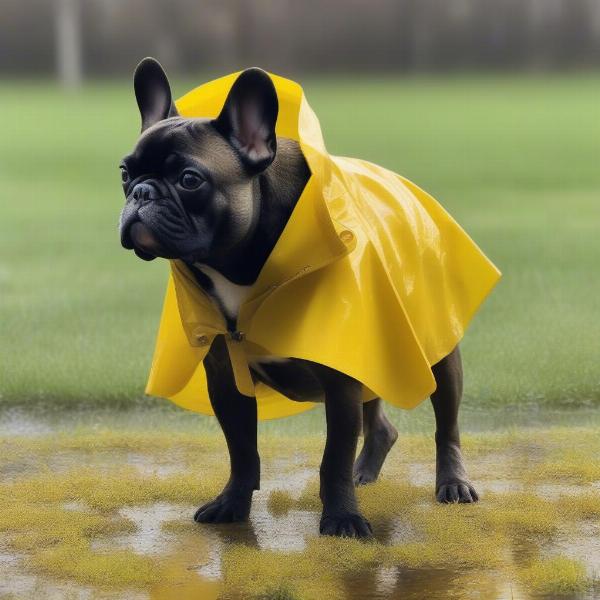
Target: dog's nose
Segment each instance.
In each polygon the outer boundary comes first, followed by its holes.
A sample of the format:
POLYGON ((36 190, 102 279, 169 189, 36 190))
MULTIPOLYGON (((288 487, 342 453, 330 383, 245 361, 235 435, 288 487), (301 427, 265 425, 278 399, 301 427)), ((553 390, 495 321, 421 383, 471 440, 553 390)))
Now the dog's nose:
POLYGON ((155 200, 159 198, 159 193, 157 188, 153 185, 149 183, 145 182, 141 182, 134 186, 132 193, 132 196, 134 200, 141 203, 150 201, 155 200))

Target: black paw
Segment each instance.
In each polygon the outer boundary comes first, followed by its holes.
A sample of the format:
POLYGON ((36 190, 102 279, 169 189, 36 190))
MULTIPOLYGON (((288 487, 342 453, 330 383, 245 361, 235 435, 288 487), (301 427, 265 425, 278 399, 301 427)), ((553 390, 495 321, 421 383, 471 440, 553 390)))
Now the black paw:
POLYGON ((458 480, 443 484, 438 486, 436 493, 436 498, 439 503, 473 503, 479 501, 479 496, 471 483, 467 481, 458 480))
POLYGON ((365 485, 376 481, 379 473, 375 471, 364 468, 356 468, 353 474, 353 481, 355 486, 365 485))
POLYGON ((252 495, 241 495, 221 494, 214 500, 200 507, 196 512, 194 516, 194 521, 201 523, 228 523, 239 522, 248 520, 250 511, 252 495))
POLYGON ((398 432, 389 422, 382 425, 368 434, 360 454, 356 460, 353 470, 353 480, 355 486, 368 484, 376 481, 379 475, 384 462, 390 450, 395 443, 398 437, 398 432))
POLYGON ((370 524, 362 515, 354 513, 342 513, 337 515, 323 515, 320 522, 320 534, 325 535, 342 537, 365 538, 370 538, 373 534, 372 529, 370 524))

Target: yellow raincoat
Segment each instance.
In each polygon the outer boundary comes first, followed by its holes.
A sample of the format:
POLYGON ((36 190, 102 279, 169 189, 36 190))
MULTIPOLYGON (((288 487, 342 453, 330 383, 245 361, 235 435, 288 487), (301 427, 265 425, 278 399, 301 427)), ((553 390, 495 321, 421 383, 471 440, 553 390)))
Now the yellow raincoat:
MULTIPOLYGON (((331 156, 325 148, 318 120, 297 83, 272 75, 280 101, 276 135, 298 140, 312 174, 287 224, 240 311, 237 325, 241 340, 225 335, 239 391, 246 395, 256 395, 259 419, 269 419, 302 412, 314 404, 292 401, 261 383, 253 386, 246 357, 260 355, 301 358, 327 365, 348 374, 364 384, 364 400, 378 396, 402 408, 413 408, 435 390, 435 381, 430 367, 453 350, 478 307, 497 282, 501 274, 460 227, 432 197, 402 176, 363 160, 331 156)), ((167 398, 185 408, 212 415, 202 360, 216 335, 228 332, 223 318, 181 261, 173 260, 147 389, 147 394, 167 398)), ((176 103, 181 116, 214 118, 219 114, 237 73, 195 88, 176 103)))

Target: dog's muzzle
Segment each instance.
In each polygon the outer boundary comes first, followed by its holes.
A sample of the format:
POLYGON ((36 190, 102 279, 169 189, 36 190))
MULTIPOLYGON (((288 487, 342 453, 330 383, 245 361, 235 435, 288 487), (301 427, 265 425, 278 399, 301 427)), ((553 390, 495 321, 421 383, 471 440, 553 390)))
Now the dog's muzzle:
POLYGON ((133 249, 137 256, 145 260, 152 260, 158 256, 164 256, 166 252, 156 235, 142 220, 140 216, 140 210, 146 205, 161 198, 160 192, 156 186, 147 181, 142 181, 131 188, 127 203, 121 214, 120 232, 122 246, 127 249, 133 249))

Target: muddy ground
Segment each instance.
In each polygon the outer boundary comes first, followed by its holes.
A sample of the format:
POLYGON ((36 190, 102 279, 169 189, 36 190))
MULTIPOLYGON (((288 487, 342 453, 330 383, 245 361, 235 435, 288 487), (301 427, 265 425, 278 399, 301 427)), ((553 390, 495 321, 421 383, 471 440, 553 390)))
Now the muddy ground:
POLYGON ((255 498, 249 524, 198 525, 191 521, 195 508, 218 493, 227 476, 226 446, 213 425, 197 427, 163 415, 140 412, 111 417, 60 415, 51 418, 13 411, 0 418, 0 599, 56 598, 207 599, 213 598, 342 599, 422 598, 425 587, 429 598, 595 598, 600 596, 600 440, 596 422, 567 416, 551 424, 477 431, 463 436, 470 474, 483 500, 476 505, 437 505, 434 500, 434 450, 431 432, 404 433, 388 459, 380 481, 359 490, 360 503, 376 534, 373 542, 319 538, 318 467, 324 439, 317 431, 294 436, 265 428, 261 435, 262 485, 255 498))

